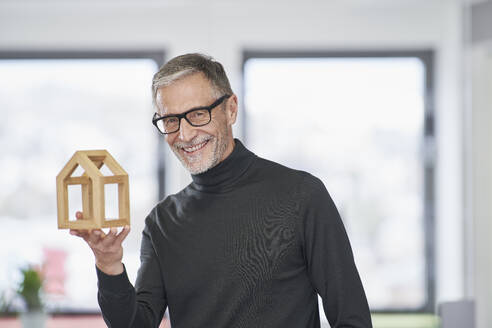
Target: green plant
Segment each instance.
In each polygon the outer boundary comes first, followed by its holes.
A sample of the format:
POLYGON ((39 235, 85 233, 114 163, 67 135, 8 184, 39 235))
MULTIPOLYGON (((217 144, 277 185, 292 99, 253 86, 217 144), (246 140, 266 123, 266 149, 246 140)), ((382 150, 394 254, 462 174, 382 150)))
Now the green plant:
POLYGON ((41 289, 42 285, 42 279, 40 274, 37 270, 30 266, 25 269, 21 269, 23 279, 19 286, 17 293, 23 298, 27 307, 28 311, 38 311, 42 309, 42 304, 40 294, 41 289))

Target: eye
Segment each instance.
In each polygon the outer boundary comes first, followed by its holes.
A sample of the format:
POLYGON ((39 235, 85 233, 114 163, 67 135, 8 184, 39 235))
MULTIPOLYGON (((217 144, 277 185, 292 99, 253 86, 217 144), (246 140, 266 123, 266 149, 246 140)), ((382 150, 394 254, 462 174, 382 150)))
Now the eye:
POLYGON ((207 111, 205 110, 197 110, 189 113, 190 118, 195 119, 199 119, 206 116, 207 115, 207 111))
POLYGON ((187 119, 193 124, 198 125, 202 125, 207 123, 210 119, 209 112, 206 110, 202 109, 198 109, 191 112, 187 114, 187 119))
POLYGON ((164 119, 164 123, 166 126, 173 125, 177 124, 178 122, 178 118, 176 117, 168 117, 164 119))

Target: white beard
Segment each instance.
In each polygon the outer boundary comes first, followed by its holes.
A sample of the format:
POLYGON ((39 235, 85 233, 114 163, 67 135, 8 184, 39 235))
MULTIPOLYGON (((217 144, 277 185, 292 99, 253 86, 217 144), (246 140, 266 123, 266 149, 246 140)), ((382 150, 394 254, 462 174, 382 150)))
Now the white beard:
POLYGON ((184 167, 193 175, 196 175, 207 171, 218 164, 227 147, 226 137, 220 134, 218 138, 209 136, 203 137, 199 137, 199 139, 189 144, 182 144, 182 143, 175 145, 172 149, 175 154, 181 162, 184 167), (206 149, 206 153, 201 152, 195 155, 184 155, 182 152, 182 147, 188 147, 193 144, 196 145, 201 143, 206 140, 208 140, 208 144, 204 146, 212 149, 206 149))

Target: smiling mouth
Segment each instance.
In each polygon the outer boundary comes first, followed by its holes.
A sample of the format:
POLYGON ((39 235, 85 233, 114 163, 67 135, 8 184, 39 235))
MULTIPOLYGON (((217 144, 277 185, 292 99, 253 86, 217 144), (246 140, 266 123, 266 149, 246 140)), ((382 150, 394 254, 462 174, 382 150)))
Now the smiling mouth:
POLYGON ((182 148, 185 154, 190 155, 195 153, 201 150, 208 142, 208 140, 205 141, 199 144, 195 145, 191 147, 186 147, 182 148))

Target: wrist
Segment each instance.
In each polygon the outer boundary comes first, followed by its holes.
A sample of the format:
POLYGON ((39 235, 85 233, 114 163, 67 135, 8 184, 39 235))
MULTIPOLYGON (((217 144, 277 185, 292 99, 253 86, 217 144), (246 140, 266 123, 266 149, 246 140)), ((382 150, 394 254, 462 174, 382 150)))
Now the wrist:
POLYGON ((108 264, 101 263, 96 261, 96 265, 98 269, 107 275, 118 275, 124 272, 124 267, 121 261, 119 262, 108 264))

